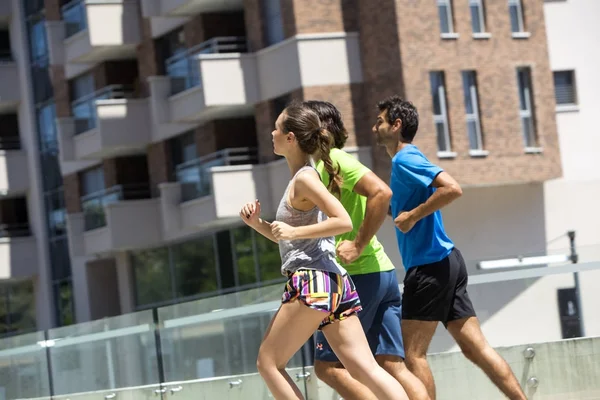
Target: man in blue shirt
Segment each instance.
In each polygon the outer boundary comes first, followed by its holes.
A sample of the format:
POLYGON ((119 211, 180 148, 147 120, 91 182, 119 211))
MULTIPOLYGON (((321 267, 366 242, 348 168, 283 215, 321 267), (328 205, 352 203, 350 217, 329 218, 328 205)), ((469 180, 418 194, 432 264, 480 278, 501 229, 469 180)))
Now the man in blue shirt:
POLYGON ((462 191, 458 183, 438 166, 431 163, 412 142, 418 128, 418 112, 412 104, 397 96, 392 96, 378 103, 379 115, 373 128, 378 144, 384 146, 392 160, 392 166, 390 186, 392 190, 391 210, 395 225, 398 244, 406 271, 402 304, 402 327, 407 366, 425 385, 432 400, 436 399, 434 380, 427 362, 426 353, 439 321, 442 322, 459 346, 465 356, 483 370, 496 386, 510 399, 527 399, 509 365, 486 341, 467 291, 468 275, 462 255, 445 232, 440 209, 461 196, 462 191))

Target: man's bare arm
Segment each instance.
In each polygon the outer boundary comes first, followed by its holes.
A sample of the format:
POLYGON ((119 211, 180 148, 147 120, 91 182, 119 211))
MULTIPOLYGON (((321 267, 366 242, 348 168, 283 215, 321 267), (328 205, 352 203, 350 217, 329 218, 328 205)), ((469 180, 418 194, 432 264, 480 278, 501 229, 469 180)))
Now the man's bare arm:
POLYGON ((370 241, 380 228, 386 218, 392 193, 391 189, 373 172, 367 172, 356 184, 353 190, 354 192, 367 198, 365 216, 356 236, 355 241, 361 252, 370 241))
POLYGON ((460 186, 452 176, 445 172, 440 172, 431 184, 437 189, 435 192, 429 199, 409 212, 413 221, 416 222, 442 208, 446 206, 458 198, 462 195, 462 190, 460 186))

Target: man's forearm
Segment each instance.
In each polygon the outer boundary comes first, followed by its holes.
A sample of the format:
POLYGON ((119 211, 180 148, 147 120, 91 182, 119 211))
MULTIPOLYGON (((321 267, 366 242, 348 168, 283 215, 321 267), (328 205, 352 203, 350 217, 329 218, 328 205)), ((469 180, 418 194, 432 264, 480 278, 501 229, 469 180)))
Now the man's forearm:
POLYGON ((411 217, 415 223, 449 204, 460 196, 461 192, 451 187, 439 187, 435 192, 428 200, 410 211, 411 217))
POLYGON ((356 236, 355 241, 358 248, 363 249, 371 240, 380 228, 384 221, 387 215, 389 206, 389 196, 387 196, 385 192, 381 191, 371 197, 367 198, 365 216, 356 236))

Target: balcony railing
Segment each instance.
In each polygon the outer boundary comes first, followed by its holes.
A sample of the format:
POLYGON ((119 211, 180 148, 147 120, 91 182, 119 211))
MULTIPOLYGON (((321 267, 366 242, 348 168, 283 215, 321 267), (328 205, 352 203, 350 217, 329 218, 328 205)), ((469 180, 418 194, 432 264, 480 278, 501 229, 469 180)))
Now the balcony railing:
POLYGON ((212 183, 210 173, 210 168, 218 166, 226 166, 235 165, 254 164, 258 162, 257 152, 256 148, 229 148, 180 164, 176 166, 176 178, 181 183, 182 197, 182 201, 186 201, 210 195, 212 192, 212 183))
POLYGON ((21 143, 20 138, 17 134, 13 136, 0 136, 0 150, 20 150, 21 148, 21 143))
POLYGON ((62 14, 65 26, 65 37, 67 38, 76 34, 81 31, 87 29, 87 19, 85 5, 85 0, 75 0, 65 4, 62 8, 62 14))
POLYGON ((125 200, 132 200, 150 198, 149 184, 135 184, 117 185, 107 189, 89 194, 85 196, 81 197, 81 203, 84 216, 84 229, 87 231, 106 226, 106 219, 104 206, 110 204, 125 200))
POLYGON ((72 102, 72 113, 74 117, 75 127, 75 134, 79 134, 95 128, 97 123, 97 117, 95 104, 97 100, 120 99, 133 97, 133 89, 131 86, 121 85, 109 85, 97 91, 84 96, 72 102))
POLYGON ((14 59, 12 51, 9 49, 0 49, 0 64, 13 63, 14 59))
POLYGON ((0 238, 25 237, 31 236, 30 227, 28 223, 0 223, 0 238))
POLYGON ((198 55, 203 54, 234 53, 246 53, 248 48, 246 37, 216 37, 191 48, 186 51, 168 58, 165 62, 166 74, 171 77, 171 81, 172 95, 176 94, 194 87, 201 85, 198 63, 194 61, 198 55))

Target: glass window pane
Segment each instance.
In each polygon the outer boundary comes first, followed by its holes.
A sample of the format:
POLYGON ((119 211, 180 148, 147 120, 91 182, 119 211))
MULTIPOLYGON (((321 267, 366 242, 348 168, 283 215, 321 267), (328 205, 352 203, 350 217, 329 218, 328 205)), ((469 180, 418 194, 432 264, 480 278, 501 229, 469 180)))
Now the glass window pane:
POLYGON ((260 234, 255 233, 256 250, 258 255, 258 260, 260 275, 260 279, 262 282, 266 282, 274 280, 285 279, 281 273, 281 261, 278 244, 275 243, 260 234))
POLYGON ((522 129, 523 134, 526 147, 535 147, 536 145, 533 123, 532 117, 521 117, 522 129))
POLYGON ((212 235, 173 246, 173 258, 176 289, 176 297, 185 297, 214 292, 218 290, 218 285, 216 267, 216 258, 214 252, 214 244, 212 235))
POLYGON ((7 292, 8 290, 7 285, 1 285, 0 288, 0 335, 4 335, 10 331, 9 318, 9 313, 7 301, 7 292))
POLYGON ((70 281, 65 281, 54 285, 57 317, 57 322, 59 326, 64 326, 71 325, 75 323, 74 307, 73 300, 72 286, 70 281))
POLYGON ((475 120, 471 121, 467 121, 468 134, 469 140, 470 149, 477 150, 483 149, 482 148, 479 139, 477 128, 478 122, 475 120))
POLYGON ((237 266, 238 281, 239 285, 244 285, 254 283, 258 280, 256 273, 251 229, 247 226, 243 226, 232 230, 234 241, 234 249, 237 266))
POLYGON ((66 212, 64 200, 64 192, 61 188, 45 194, 46 204, 46 210, 48 218, 49 235, 52 237, 66 235, 66 212))
POLYGON ((52 272, 52 278, 54 281, 66 279, 71 276, 71 268, 68 243, 68 239, 65 236, 50 240, 49 244, 49 248, 52 272))
POLYGON ((37 111, 37 119, 40 142, 40 146, 45 150, 58 150, 57 133, 55 123, 56 113, 55 104, 52 102, 40 107, 37 111))
POLYGON ((35 301, 34 290, 32 281, 24 281, 10 286, 9 291, 10 330, 13 332, 20 332, 35 331, 36 327, 36 320, 35 301))
POLYGON ((141 306, 149 304, 167 301, 173 299, 168 249, 165 247, 139 251, 131 253, 131 260, 135 278, 136 298, 136 305, 141 306))
POLYGON ((517 5, 511 4, 513 5, 509 5, 510 18, 511 22, 511 31, 514 32, 520 32, 519 10, 517 5))
POLYGON ((483 32, 482 23, 480 16, 480 9, 479 5, 471 5, 470 7, 471 15, 472 27, 472 31, 475 33, 481 33, 483 32))
POLYGON ((440 115, 442 114, 440 94, 439 88, 443 85, 443 78, 441 72, 431 72, 430 75, 431 93, 433 101, 433 111, 434 115, 440 115))
POLYGON ((474 105, 474 100, 472 96, 471 88, 475 86, 474 71, 465 71, 462 73, 463 81, 463 91, 466 113, 469 114, 474 114, 475 110, 474 105))
POLYGON ((231 288, 235 286, 235 279, 233 265, 233 259, 231 238, 229 230, 219 232, 216 234, 217 248, 219 260, 219 268, 221 284, 221 289, 231 288))
POLYGON ((558 71, 554 73, 554 82, 556 103, 559 105, 564 104, 576 104, 575 88, 574 79, 574 71, 558 71))
POLYGON ((441 151, 448 151, 450 150, 447 142, 446 141, 445 131, 443 122, 436 122, 436 129, 438 145, 438 150, 441 151))
POLYGON ((524 68, 520 68, 518 71, 519 96, 520 104, 520 110, 527 110, 526 92, 529 87, 529 81, 528 70, 524 68))
POLYGON ((450 33, 449 9, 449 5, 438 5, 438 9, 440 22, 440 27, 441 33, 450 33))
POLYGON ((86 171, 81 174, 82 194, 83 195, 99 192, 105 189, 104 172, 102 166, 86 171))
POLYGON ((280 0, 262 0, 262 10, 263 16, 266 22, 264 25, 264 35, 267 46, 270 46, 284 40, 285 36, 281 11, 280 0))

